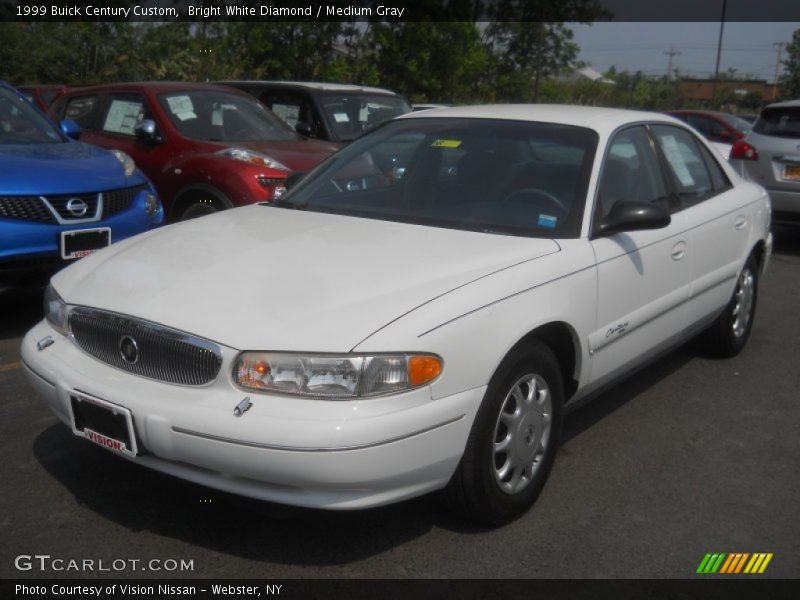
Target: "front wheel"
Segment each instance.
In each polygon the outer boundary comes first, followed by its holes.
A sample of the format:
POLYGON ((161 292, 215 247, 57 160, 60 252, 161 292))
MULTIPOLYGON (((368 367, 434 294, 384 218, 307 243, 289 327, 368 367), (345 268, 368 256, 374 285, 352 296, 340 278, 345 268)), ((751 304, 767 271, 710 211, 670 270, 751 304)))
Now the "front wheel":
POLYGON ((180 215, 179 220, 183 221, 215 213, 223 209, 217 200, 207 199, 203 199, 192 203, 187 206, 180 215))
POLYGON ((739 275, 732 297, 726 307, 708 331, 708 340, 711 350, 716 354, 723 357, 732 357, 740 353, 745 345, 752 329, 755 313, 758 291, 758 264, 751 255, 746 262, 739 275))
POLYGON ((498 525, 509 522, 523 514, 533 503, 541 491, 550 472, 559 443, 563 411, 563 386, 558 362, 550 349, 540 342, 534 341, 511 353, 493 376, 475 420, 461 461, 445 491, 445 498, 450 507, 467 519, 491 525, 498 525))

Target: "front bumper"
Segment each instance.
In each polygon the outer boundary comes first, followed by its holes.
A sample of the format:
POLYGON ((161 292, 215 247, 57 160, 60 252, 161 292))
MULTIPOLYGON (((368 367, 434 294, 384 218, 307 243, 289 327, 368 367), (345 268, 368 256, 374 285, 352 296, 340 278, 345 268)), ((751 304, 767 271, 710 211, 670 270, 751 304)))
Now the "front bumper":
POLYGON ((31 273, 42 272, 50 274, 76 261, 61 259, 60 242, 62 232, 107 227, 111 229, 111 242, 115 243, 154 228, 163 223, 164 215, 162 206, 153 216, 148 216, 145 210, 145 197, 153 191, 148 189, 138 193, 128 208, 112 216, 92 222, 85 222, 77 224, 55 224, 9 219, 0 219, 0 238, 3 242, 0 246, 0 284, 14 284, 24 280, 31 273))
POLYGON ((29 381, 62 422, 72 426, 70 398, 77 390, 131 410, 141 454, 132 461, 156 470, 217 489, 254 498, 302 506, 333 509, 354 509, 388 504, 444 487, 458 464, 485 388, 479 388, 431 401, 429 387, 382 398, 354 401, 317 401, 249 393, 253 406, 241 417, 234 416, 233 409, 247 394, 234 387, 229 378, 235 351, 224 352, 222 371, 213 385, 198 387, 177 386, 138 377, 96 361, 42 320, 23 338, 22 358, 29 381), (49 334, 56 342, 39 352, 36 342, 49 334))

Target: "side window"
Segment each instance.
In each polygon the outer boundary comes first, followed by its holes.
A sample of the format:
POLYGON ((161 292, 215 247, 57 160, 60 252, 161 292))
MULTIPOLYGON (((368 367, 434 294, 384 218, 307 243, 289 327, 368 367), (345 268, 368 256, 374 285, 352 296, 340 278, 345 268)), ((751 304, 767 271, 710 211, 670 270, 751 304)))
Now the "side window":
POLYGON ((703 134, 706 137, 715 141, 729 140, 731 135, 727 134, 727 129, 719 122, 711 118, 703 116, 690 115, 688 119, 688 123, 703 134))
POLYGON ((94 126, 96 113, 99 106, 99 96, 81 96, 69 98, 66 103, 63 119, 70 119, 75 121, 84 129, 93 130, 94 126))
POLYGON ((289 92, 266 92, 258 99, 271 109, 277 116, 283 120, 293 128, 299 122, 304 122, 311 126, 313 135, 318 135, 318 124, 313 112, 310 99, 305 94, 301 94, 289 92))
POLYGON ((714 195, 715 191, 711 176, 699 148, 698 144, 690 132, 676 127, 657 125, 652 127, 657 143, 665 158, 672 181, 680 199, 682 208, 690 207, 714 195))
POLYGON ((110 96, 110 100, 102 122, 101 129, 104 132, 129 136, 134 136, 134 130, 136 125, 145 118, 146 108, 144 98, 137 94, 115 94, 110 96))
POLYGON ((619 201, 652 203, 670 211, 670 205, 666 185, 649 137, 643 126, 635 126, 617 133, 610 143, 602 170, 598 191, 598 202, 596 210, 596 217, 601 218, 607 215, 615 203, 619 201))

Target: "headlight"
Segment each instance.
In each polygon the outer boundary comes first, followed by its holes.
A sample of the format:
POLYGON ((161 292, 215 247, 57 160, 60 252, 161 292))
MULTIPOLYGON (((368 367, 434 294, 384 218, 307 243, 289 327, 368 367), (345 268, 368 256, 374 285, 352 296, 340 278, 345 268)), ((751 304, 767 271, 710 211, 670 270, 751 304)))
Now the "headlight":
POLYGON ((148 216, 151 217, 155 215, 159 209, 159 201, 157 197, 153 194, 148 192, 145 197, 145 211, 148 216))
POLYGON ((126 177, 130 177, 134 172, 136 168, 135 162, 133 160, 129 155, 124 152, 120 150, 110 150, 120 162, 123 168, 126 177))
POLYGON ((216 153, 217 155, 226 157, 231 159, 249 163, 258 166, 289 171, 290 169, 278 161, 267 155, 257 152, 245 149, 237 148, 226 148, 216 153))
POLYGON ((67 330, 68 306, 58 294, 51 285, 48 285, 44 295, 44 311, 47 321, 57 330, 66 336, 67 330))
POLYGON ((238 357, 234 369, 234 379, 238 385, 246 389, 268 393, 278 393, 309 398, 330 399, 349 399, 397 393, 425 385, 436 379, 442 371, 443 363, 441 358, 432 354, 320 355, 285 354, 262 352, 245 352, 238 357))

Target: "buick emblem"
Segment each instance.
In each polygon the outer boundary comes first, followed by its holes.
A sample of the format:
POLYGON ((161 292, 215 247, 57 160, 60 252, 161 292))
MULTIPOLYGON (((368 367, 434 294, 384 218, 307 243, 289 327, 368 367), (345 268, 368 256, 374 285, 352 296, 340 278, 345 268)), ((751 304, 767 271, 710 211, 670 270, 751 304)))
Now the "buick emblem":
POLYGON ((80 198, 70 198, 66 204, 66 208, 69 213, 75 217, 81 217, 85 216, 89 208, 86 202, 80 198))
POLYGON ((136 340, 129 336, 125 335, 120 339, 119 344, 120 356, 129 364, 133 365, 138 361, 139 355, 138 346, 136 340))

